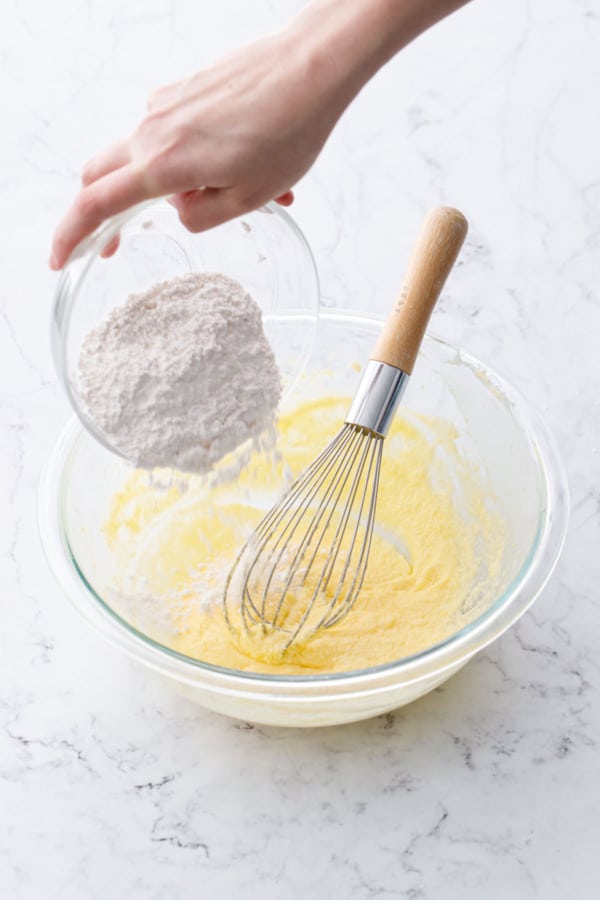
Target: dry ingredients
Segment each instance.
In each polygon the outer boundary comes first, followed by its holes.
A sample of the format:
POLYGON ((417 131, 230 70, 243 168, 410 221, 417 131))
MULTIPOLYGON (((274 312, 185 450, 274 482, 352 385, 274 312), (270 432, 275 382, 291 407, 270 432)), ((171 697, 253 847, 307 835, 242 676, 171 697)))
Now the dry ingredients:
POLYGON ((237 281, 219 273, 190 273, 155 285, 142 293, 133 294, 84 337, 79 360, 80 390, 91 418, 118 451, 140 468, 170 467, 197 474, 206 473, 218 460, 248 440, 257 438, 273 423, 281 392, 280 377, 273 352, 264 333, 260 307, 237 281))

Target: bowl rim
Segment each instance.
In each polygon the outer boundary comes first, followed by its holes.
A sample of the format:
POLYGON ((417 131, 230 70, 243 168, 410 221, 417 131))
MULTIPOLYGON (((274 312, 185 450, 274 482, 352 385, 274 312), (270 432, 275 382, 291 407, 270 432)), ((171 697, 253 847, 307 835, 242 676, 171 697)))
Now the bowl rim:
MULTIPOLYGON (((566 473, 553 437, 541 416, 511 384, 475 357, 428 332, 425 341, 458 355, 461 362, 485 376, 517 418, 535 452, 543 493, 536 536, 522 565, 505 590, 479 617, 442 641, 415 654, 371 667, 340 672, 305 675, 262 673, 233 669, 194 659, 169 648, 132 627, 98 595, 82 573, 70 549, 62 516, 61 490, 67 463, 82 432, 81 422, 73 415, 62 430, 40 477, 38 497, 38 525, 47 562, 64 594, 81 615, 112 644, 149 667, 180 682, 218 692, 264 698, 267 691, 274 695, 293 695, 296 700, 330 699, 332 691, 342 694, 358 690, 363 695, 418 681, 455 669, 506 631, 533 603, 551 576, 565 541, 569 515, 569 497, 566 473)), ((320 321, 378 328, 385 319, 377 316, 358 314, 351 310, 338 309, 321 312, 320 321)))

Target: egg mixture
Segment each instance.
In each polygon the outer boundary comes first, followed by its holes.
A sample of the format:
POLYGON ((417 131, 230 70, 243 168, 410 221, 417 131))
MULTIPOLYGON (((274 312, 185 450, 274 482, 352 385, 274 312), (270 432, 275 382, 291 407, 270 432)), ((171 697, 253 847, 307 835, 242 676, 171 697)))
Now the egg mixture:
POLYGON ((280 497, 283 484, 302 471, 338 431, 350 405, 347 397, 333 397, 307 402, 278 420, 277 455, 257 451, 238 479, 211 484, 196 477, 153 476, 139 469, 131 473, 111 500, 103 529, 118 575, 112 591, 112 606, 135 628, 178 653, 214 665, 253 672, 309 675, 362 669, 416 654, 447 638, 476 618, 497 595, 507 534, 506 525, 480 467, 460 453, 458 432, 445 420, 419 415, 403 407, 397 414, 384 446, 376 520, 365 581, 352 611, 338 623, 292 645, 284 652, 256 629, 247 632, 239 622, 230 628, 224 615, 223 594, 227 575, 239 550, 268 508, 280 497))

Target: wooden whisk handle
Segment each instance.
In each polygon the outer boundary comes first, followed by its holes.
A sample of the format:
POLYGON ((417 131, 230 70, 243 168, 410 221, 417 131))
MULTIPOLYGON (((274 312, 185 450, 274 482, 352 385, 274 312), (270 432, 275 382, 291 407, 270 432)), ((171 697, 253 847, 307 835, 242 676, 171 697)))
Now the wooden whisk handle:
POLYGON ((466 236, 468 225, 462 213, 452 207, 439 207, 433 209, 427 214, 413 250, 399 295, 374 349, 371 359, 389 364, 411 374, 431 313, 457 257, 466 236))

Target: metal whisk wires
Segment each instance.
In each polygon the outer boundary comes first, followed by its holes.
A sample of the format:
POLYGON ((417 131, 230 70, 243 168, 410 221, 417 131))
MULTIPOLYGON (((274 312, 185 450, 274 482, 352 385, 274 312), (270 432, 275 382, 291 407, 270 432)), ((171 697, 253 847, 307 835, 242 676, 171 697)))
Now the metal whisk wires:
POLYGON ((463 214, 447 206, 432 210, 426 218, 413 251, 401 291, 368 362, 346 420, 337 436, 290 488, 287 494, 263 519, 238 556, 229 575, 224 592, 224 614, 232 632, 240 625, 245 632, 275 638, 282 652, 305 637, 336 624, 353 609, 366 573, 374 526, 383 442, 414 365, 429 317, 466 236, 467 224, 463 214))
POLYGON ((225 598, 233 591, 239 599, 241 619, 246 630, 259 625, 263 633, 281 633, 284 651, 303 634, 332 626, 350 611, 361 589, 367 567, 374 522, 383 443, 383 437, 356 424, 346 423, 335 438, 294 483, 278 505, 265 516, 240 554, 230 574, 225 598))

